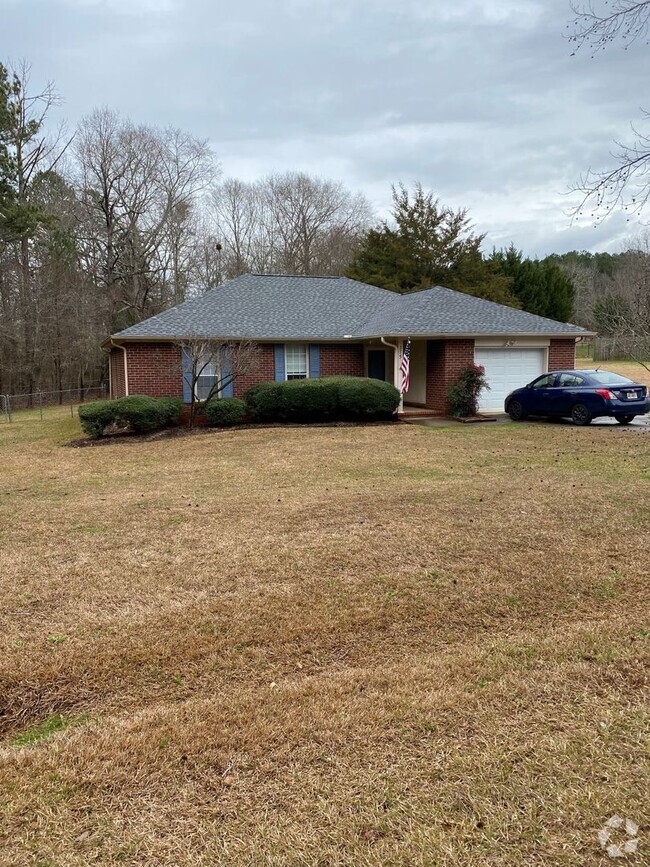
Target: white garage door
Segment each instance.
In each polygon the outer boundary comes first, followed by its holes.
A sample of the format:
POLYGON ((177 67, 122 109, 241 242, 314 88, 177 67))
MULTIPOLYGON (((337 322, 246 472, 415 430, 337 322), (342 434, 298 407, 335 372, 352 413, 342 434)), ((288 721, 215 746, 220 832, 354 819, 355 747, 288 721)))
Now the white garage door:
POLYGON ((528 349, 506 348, 491 349, 475 348, 475 363, 484 367, 490 390, 482 392, 479 401, 479 409, 483 412, 503 412, 505 398, 510 391, 525 385, 537 376, 545 372, 545 349, 528 349))

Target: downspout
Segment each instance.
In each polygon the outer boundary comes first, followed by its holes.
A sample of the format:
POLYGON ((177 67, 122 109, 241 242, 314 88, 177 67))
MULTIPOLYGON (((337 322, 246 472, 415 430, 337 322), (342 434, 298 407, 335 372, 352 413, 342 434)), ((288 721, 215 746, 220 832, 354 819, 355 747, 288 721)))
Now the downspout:
MULTIPOLYGON (((399 379, 401 340, 399 344, 390 343, 382 336, 380 340, 382 344, 394 350, 394 367, 393 374, 395 387, 399 389, 399 379)), ((403 395, 400 391, 400 400, 396 410, 396 414, 403 412, 403 395)))
POLYGON ((112 399, 112 367, 110 355, 111 355, 111 347, 106 348, 102 345, 100 348, 109 355, 109 360, 108 366, 109 382, 109 399, 112 399))

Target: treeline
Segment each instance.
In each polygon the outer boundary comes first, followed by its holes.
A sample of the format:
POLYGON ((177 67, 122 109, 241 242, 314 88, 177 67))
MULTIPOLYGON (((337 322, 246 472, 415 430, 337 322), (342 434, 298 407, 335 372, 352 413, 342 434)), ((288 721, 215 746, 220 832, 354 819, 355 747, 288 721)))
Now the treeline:
POLYGON ((32 91, 27 66, 11 72, 0 64, 0 394, 76 388, 102 379, 107 365, 98 346, 107 335, 245 271, 312 273, 342 273, 372 221, 371 207, 362 195, 349 192, 341 184, 296 173, 269 176, 255 183, 221 179, 219 164, 208 143, 178 129, 140 125, 106 108, 93 112, 72 132, 51 128, 49 118, 58 98, 53 87, 32 91))
POLYGON ((604 336, 625 338, 632 347, 636 343, 647 352, 650 341, 650 239, 645 235, 630 242, 627 249, 617 254, 580 252, 574 252, 548 257, 571 281, 574 287, 574 304, 573 321, 604 336))
POLYGON ((0 64, 0 394, 76 388, 102 380, 107 365, 99 345, 109 334, 242 273, 343 274, 399 292, 414 291, 437 283, 564 321, 574 317, 574 282, 579 286, 575 303, 586 310, 581 273, 566 259, 529 260, 514 248, 483 255, 484 236, 474 232, 466 211, 449 209, 418 185, 412 192, 400 185, 394 189, 391 218, 378 222, 367 199, 336 182, 293 172, 271 175, 254 182, 223 178, 216 156, 208 143, 178 129, 140 125, 107 108, 94 111, 72 131, 52 128, 50 117, 58 98, 53 86, 32 90, 27 65, 11 72, 0 64))

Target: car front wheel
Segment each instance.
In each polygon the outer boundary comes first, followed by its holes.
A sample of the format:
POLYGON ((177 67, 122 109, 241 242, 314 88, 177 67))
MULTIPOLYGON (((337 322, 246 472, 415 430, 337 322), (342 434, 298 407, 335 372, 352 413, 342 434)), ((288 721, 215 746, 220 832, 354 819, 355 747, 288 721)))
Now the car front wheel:
POLYGON ((585 426, 591 423, 593 417, 586 406, 582 402, 574 405, 571 411, 571 418, 574 424, 580 426, 585 426))
POLYGON ((633 415, 626 415, 622 416, 615 416, 617 422, 622 425, 628 425, 633 421, 634 417, 633 415))
POLYGON ((520 401, 516 400, 511 400, 508 406, 508 413, 512 421, 520 421, 526 419, 526 414, 523 406, 520 401))

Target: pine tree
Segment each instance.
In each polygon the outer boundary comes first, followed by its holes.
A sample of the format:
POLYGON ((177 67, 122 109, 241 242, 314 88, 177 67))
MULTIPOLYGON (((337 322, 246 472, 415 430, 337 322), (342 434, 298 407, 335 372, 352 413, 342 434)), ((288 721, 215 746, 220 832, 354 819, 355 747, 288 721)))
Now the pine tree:
POLYGON ((7 214, 14 200, 14 189, 12 181, 15 175, 15 168, 10 155, 9 142, 11 123, 11 115, 9 106, 10 88, 9 74, 5 66, 0 63, 0 236, 1 238, 3 224, 7 218, 7 214))

